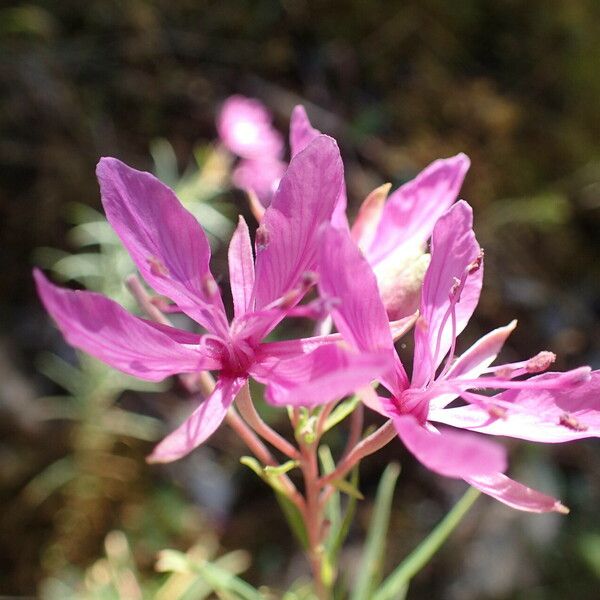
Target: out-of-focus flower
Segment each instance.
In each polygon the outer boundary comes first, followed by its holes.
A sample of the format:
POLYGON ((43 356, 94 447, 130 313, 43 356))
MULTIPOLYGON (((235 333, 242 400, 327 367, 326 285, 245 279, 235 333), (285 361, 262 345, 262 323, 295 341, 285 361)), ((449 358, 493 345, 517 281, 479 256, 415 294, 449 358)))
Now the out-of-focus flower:
POLYGON ((379 397, 365 389, 363 396, 367 404, 393 420, 399 436, 410 451, 428 468, 443 475, 462 479, 512 507, 537 512, 567 510, 558 501, 505 477, 506 459, 503 448, 474 434, 434 426, 432 422, 441 422, 457 428, 547 442, 565 441, 600 435, 600 374, 584 367, 563 373, 547 373, 528 379, 516 379, 522 376, 546 371, 554 359, 553 353, 545 352, 523 362, 490 367, 516 323, 490 332, 454 361, 456 339, 468 322, 478 302, 483 276, 482 253, 472 229, 472 212, 469 205, 461 201, 449 209, 436 223, 432 238, 431 261, 424 280, 419 318, 415 327, 415 349, 412 376, 410 380, 394 349, 387 318, 372 270, 347 234, 330 228, 324 240, 320 265, 320 287, 322 296, 331 303, 334 321, 345 339, 362 352, 387 351, 391 365, 381 381, 391 394, 389 398, 379 397), (447 408, 458 397, 468 404, 457 408, 447 408), (480 394, 482 390, 503 391, 491 396, 480 394))
POLYGON ((282 160, 284 149, 283 136, 272 126, 272 115, 260 101, 235 94, 225 101, 217 117, 217 128, 220 139, 227 149, 241 158, 232 173, 232 181, 235 186, 256 195, 264 207, 268 206, 287 166, 286 162, 282 160))
POLYGON ((235 168, 232 174, 232 180, 235 186, 241 189, 255 193, 261 202, 263 207, 268 207, 274 194, 287 167, 287 164, 277 158, 267 158, 263 159, 252 159, 242 160, 235 168))
POLYGON ((185 455, 208 438, 221 423, 235 397, 250 376, 267 385, 266 399, 283 404, 291 388, 298 387, 327 401, 351 392, 379 374, 386 365, 381 353, 356 353, 338 345, 339 336, 266 344, 261 341, 295 307, 314 283, 320 227, 330 220, 342 184, 343 170, 337 146, 333 139, 320 135, 293 159, 255 236, 256 257, 254 261, 248 228, 241 218, 229 248, 229 267, 235 317, 229 325, 220 291, 209 269, 210 250, 205 233, 193 216, 181 205, 172 191, 150 174, 133 170, 114 158, 101 159, 97 171, 106 215, 146 281, 157 293, 172 299, 178 310, 185 313, 209 332, 201 335, 150 322, 127 313, 120 305, 99 294, 57 288, 36 269, 35 277, 41 299, 69 342, 121 371, 153 382, 173 374, 212 370, 220 372, 214 391, 183 424, 156 447, 149 460, 166 463, 185 455))
POLYGON ((235 95, 228 98, 223 104, 217 118, 217 127, 219 136, 226 147, 233 153, 245 159, 261 159, 281 157, 284 149, 283 136, 272 126, 272 115, 260 101, 239 95, 235 95))

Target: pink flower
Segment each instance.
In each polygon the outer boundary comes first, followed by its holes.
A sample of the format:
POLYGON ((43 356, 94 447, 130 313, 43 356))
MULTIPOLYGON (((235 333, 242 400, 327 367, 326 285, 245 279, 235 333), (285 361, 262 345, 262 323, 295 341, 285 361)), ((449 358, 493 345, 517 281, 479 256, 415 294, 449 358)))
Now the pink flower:
MULTIPOLYGON (((462 153, 452 157, 434 161, 413 179, 396 190, 388 197, 389 185, 379 187, 365 199, 350 230, 352 239, 360 247, 376 275, 382 298, 390 319, 402 319, 417 310, 423 277, 430 258, 424 252, 426 243, 430 238, 435 224, 439 217, 455 202, 470 164, 469 158, 462 153)), ((290 124, 290 142, 292 157, 321 133, 311 125, 304 108, 299 105, 293 109, 290 124)), ((341 192, 332 217, 332 224, 339 229, 349 229, 346 213, 347 200, 345 186, 341 192)), ((258 180, 264 181, 265 189, 268 185, 270 168, 260 169, 260 165, 253 165, 252 174, 258 180)), ((245 171, 245 180, 250 181, 250 174, 245 171)), ((265 196, 258 195, 264 201, 265 196)))
POLYGON ((516 323, 490 332, 454 361, 456 339, 468 322, 479 299, 483 272, 482 253, 473 233, 471 207, 462 201, 450 208, 436 223, 431 241, 431 261, 424 280, 419 316, 414 333, 415 350, 412 376, 410 380, 394 349, 386 314, 372 270, 348 236, 331 228, 324 239, 320 264, 320 287, 323 297, 330 300, 334 320, 343 337, 362 352, 387 351, 391 365, 381 381, 391 394, 388 399, 364 392, 365 403, 392 419, 403 444, 429 469, 446 476, 462 479, 512 507, 537 512, 566 509, 557 501, 505 477, 506 459, 504 448, 462 429, 546 442, 558 442, 600 435, 600 372, 591 373, 587 366, 564 373, 546 373, 527 379, 519 379, 524 375, 544 372, 554 361, 553 353, 544 352, 526 361, 490 367, 516 323), (458 397, 467 402, 465 406, 448 408, 458 397), (451 425, 452 429, 435 427, 433 422, 451 425), (480 393, 485 390, 501 392, 491 396, 480 393))
POLYGON ((386 364, 380 353, 351 353, 336 343, 340 336, 266 344, 261 341, 297 305, 314 282, 318 248, 317 233, 322 224, 330 221, 343 179, 343 169, 337 146, 332 139, 321 135, 293 159, 255 236, 256 257, 254 261, 248 228, 241 217, 229 248, 229 269, 235 316, 229 325, 219 289, 209 269, 210 251, 206 236, 194 217, 180 204, 172 191, 150 174, 133 170, 114 158, 101 159, 97 171, 106 215, 146 281, 157 293, 171 298, 178 308, 208 331, 203 336, 150 322, 127 313, 120 305, 96 293, 61 289, 48 282, 38 269, 34 273, 40 297, 68 342, 120 370, 143 379, 156 381, 173 374, 212 370, 221 372, 214 391, 178 429, 165 438, 156 448, 149 459, 162 463, 182 457, 207 439, 222 422, 237 393, 250 376, 267 385, 266 398, 281 405, 294 387, 330 400, 351 391, 377 375, 386 364))

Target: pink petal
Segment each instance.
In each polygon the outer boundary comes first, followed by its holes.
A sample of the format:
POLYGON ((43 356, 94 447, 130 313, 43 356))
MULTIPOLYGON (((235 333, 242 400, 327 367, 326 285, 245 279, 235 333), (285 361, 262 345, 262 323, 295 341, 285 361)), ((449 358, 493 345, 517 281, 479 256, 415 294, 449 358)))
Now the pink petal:
POLYGON ((174 461, 186 455, 196 448, 210 437, 222 422, 237 393, 246 382, 245 377, 231 379, 227 378, 220 378, 217 382, 214 390, 210 396, 184 421, 182 425, 162 440, 154 449, 147 461, 151 463, 165 463, 174 461))
POLYGON ((275 357, 281 359, 290 358, 309 353, 323 345, 338 343, 342 342, 342 336, 339 334, 324 335, 273 342, 268 342, 260 344, 260 355, 264 357, 275 357))
POLYGON ((369 265, 347 234, 331 227, 324 231, 319 263, 319 288, 322 296, 332 304, 332 313, 336 326, 346 340, 362 351, 369 351, 386 349, 393 351, 393 343, 389 323, 379 293, 375 277, 369 265))
POLYGON ((387 197, 391 188, 391 184, 387 183, 373 190, 365 199, 361 205, 359 212, 353 225, 351 231, 353 241, 365 252, 368 250, 374 240, 382 215, 387 197))
POLYGON ((325 136, 320 136, 293 158, 269 207, 266 211, 256 235, 256 274, 255 293, 257 310, 263 308, 297 286, 304 272, 315 269, 318 232, 321 224, 330 220, 343 180, 343 167, 337 146, 334 140, 325 136))
POLYGON ((425 385, 450 349, 453 339, 453 333, 458 336, 467 324, 478 302, 482 283, 483 267, 468 275, 458 303, 455 308, 456 328, 453 332, 452 319, 447 315, 451 304, 450 295, 456 281, 462 278, 470 265, 480 257, 481 250, 472 229, 472 209, 466 202, 459 201, 439 219, 434 229, 431 245, 431 261, 424 280, 420 311, 421 315, 415 328, 415 343, 414 366, 412 381, 415 388, 425 385))
POLYGON ((218 367, 218 363, 203 356, 199 350, 187 347, 174 340, 179 334, 169 335, 143 320, 133 316, 115 302, 99 294, 90 292, 62 289, 50 283, 37 268, 34 275, 39 295, 46 309, 54 319, 68 342, 72 345, 96 357, 114 368, 145 380, 158 381, 170 375, 187 372, 191 372, 218 367))
POLYGON ((473 435, 455 431, 447 430, 437 433, 428 430, 417 422, 415 418, 409 415, 402 415, 393 417, 394 425, 401 439, 411 453, 430 470, 449 477, 460 478, 470 478, 481 475, 488 475, 504 471, 506 467, 506 453, 502 447, 473 435))
POLYGON ((239 317, 251 309, 251 301, 255 278, 254 269, 254 262, 250 237, 247 225, 242 216, 240 215, 238 225, 232 237, 229 248, 228 257, 231 290, 233 299, 235 317, 239 317))
POLYGON ((437 160, 427 167, 414 179, 410 181, 391 194, 385 206, 378 230, 371 246, 366 253, 371 263, 375 264, 392 252, 396 252, 406 246, 423 245, 431 235, 435 224, 441 215, 455 202, 470 164, 468 157, 462 153, 450 158, 437 160))
POLYGON ((362 352, 387 351, 390 355, 390 367, 395 368, 398 376, 398 385, 402 388, 406 387, 408 380, 395 352, 387 316, 380 298, 375 277, 368 263, 347 233, 331 227, 324 231, 319 264, 319 287, 321 295, 332 303, 331 313, 337 328, 345 340, 362 352))
MULTIPOLYGON (((474 379, 480 376, 491 364, 496 358, 510 334, 513 332, 517 324, 516 319, 506 326, 498 328, 490 332, 481 338, 476 342, 456 360, 449 370, 445 379, 474 379)), ((431 399, 430 405, 431 409, 442 409, 459 396, 457 394, 445 394, 431 399)))
POLYGON ((309 143, 318 137, 322 133, 318 130, 313 128, 307 115, 306 111, 302 105, 296 105, 292 111, 290 123, 290 136, 291 156, 293 157, 307 147, 309 143))
POLYGON ((389 355, 385 353, 357 353, 348 351, 335 344, 321 346, 312 352, 294 358, 282 360, 275 357, 267 357, 251 369, 252 377, 267 385, 266 394, 267 401, 274 405, 315 406, 337 400, 368 384, 389 367, 389 355))
POLYGON ((218 287, 209 269, 210 249, 204 232, 194 217, 180 203, 172 191, 149 173, 134 170, 114 158, 101 158, 97 168, 97 174, 100 184, 103 204, 109 221, 121 239, 144 278, 157 292, 170 298, 187 314, 210 331, 224 335, 227 330, 227 322, 218 287))
POLYGON ((193 345, 199 345, 203 336, 196 333, 180 329, 164 324, 141 318, 140 320, 149 326, 165 334, 174 341, 180 344, 193 345))
MULTIPOLYGON (((290 124, 290 138, 291 154, 292 158, 307 147, 311 142, 319 136, 321 132, 313 127, 308 118, 306 111, 302 105, 298 105, 293 109, 290 124)), ((347 199, 345 184, 342 185, 331 219, 332 225, 339 229, 348 229, 348 223, 346 215, 347 199)))
POLYGON ((487 475, 466 478, 467 482, 484 493, 515 509, 534 513, 557 512, 565 514, 570 511, 556 499, 517 482, 500 473, 487 475))
MULTIPOLYGON (((584 438, 600 436, 600 371, 594 371, 588 381, 575 385, 568 385, 563 389, 514 389, 503 392, 493 398, 513 404, 515 409, 509 407, 505 418, 493 418, 485 410, 473 405, 432 412, 430 418, 444 423, 490 435, 499 435, 546 443, 558 443, 584 438)), ((536 384, 554 378, 557 374, 547 373, 527 380, 536 384)))
POLYGON ((258 100, 235 95, 230 97, 224 102, 217 119, 217 127, 219 135, 224 145, 233 153, 245 158, 279 157, 283 150, 283 139, 281 135, 272 125, 272 116, 265 106, 258 100))

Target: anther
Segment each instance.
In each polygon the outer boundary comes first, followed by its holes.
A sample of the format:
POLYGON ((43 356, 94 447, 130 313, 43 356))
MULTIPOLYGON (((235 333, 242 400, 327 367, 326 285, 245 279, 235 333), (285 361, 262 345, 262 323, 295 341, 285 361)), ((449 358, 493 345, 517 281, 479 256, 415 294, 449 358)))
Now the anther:
POLYGON ((467 266, 467 273, 470 275, 474 273, 480 269, 483 261, 484 256, 484 252, 483 249, 480 249, 480 252, 477 258, 467 266))
POLYGON ((507 417, 507 411, 505 408, 498 406, 494 404, 491 404, 486 407, 488 413, 491 417, 505 420, 507 417))
POLYGON ((255 240, 257 251, 261 251, 267 248, 269 244, 270 240, 270 235, 269 231, 263 223, 256 230, 255 240))
POLYGON ((500 367, 494 371, 495 376, 502 379, 511 379, 513 373, 513 369, 509 367, 500 367))
POLYGON ((582 424, 574 417, 568 413, 564 412, 559 419, 559 424, 564 426, 574 431, 585 431, 589 428, 582 424))
POLYGON ((539 373, 544 371, 548 369, 552 363, 556 360, 556 356, 554 353, 547 351, 542 351, 535 356, 528 360, 525 368, 528 373, 539 373))
POLYGON ((301 279, 301 285, 303 289, 308 289, 314 286, 318 281, 318 274, 312 271, 307 271, 302 274, 301 279))
POLYGON ((453 284, 450 290, 450 295, 451 299, 454 295, 455 296, 461 285, 461 281, 458 277, 453 277, 453 284))
POLYGON ((169 276, 169 270, 159 258, 155 257, 150 257, 146 259, 148 264, 150 268, 151 273, 156 276, 161 276, 165 277, 169 276))
POLYGON ((202 290, 205 296, 209 298, 213 298, 218 292, 218 286, 212 276, 206 275, 202 280, 202 290))

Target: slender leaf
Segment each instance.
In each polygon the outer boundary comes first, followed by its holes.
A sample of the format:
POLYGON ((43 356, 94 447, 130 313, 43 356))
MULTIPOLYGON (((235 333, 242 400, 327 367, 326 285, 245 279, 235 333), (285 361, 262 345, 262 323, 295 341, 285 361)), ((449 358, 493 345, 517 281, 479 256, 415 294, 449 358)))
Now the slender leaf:
POLYGON ((430 560, 467 513, 481 493, 474 488, 469 488, 463 496, 445 517, 412 553, 392 572, 373 596, 371 600, 396 600, 402 596, 402 590, 406 591, 411 580, 430 560))
POLYGON ((338 424, 352 413, 360 401, 359 395, 355 395, 338 404, 326 420, 323 430, 323 433, 329 430, 338 424))
POLYGON ((369 600, 373 591, 379 584, 381 580, 385 553, 387 535, 394 490, 400 471, 399 465, 392 463, 385 470, 379 484, 372 518, 361 562, 359 567, 357 580, 350 600, 369 600))

